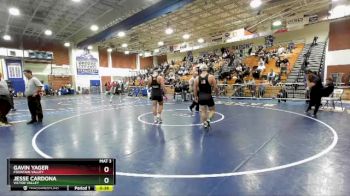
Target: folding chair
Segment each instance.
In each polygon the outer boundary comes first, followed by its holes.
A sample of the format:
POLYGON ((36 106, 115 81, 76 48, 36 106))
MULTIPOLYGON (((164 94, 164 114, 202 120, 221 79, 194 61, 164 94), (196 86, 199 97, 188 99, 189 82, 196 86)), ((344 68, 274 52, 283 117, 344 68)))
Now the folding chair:
POLYGON ((335 89, 333 93, 328 97, 323 98, 324 102, 325 100, 326 102, 323 107, 324 108, 325 106, 329 107, 329 102, 331 102, 334 110, 335 108, 335 102, 340 102, 342 111, 344 109, 342 103, 342 96, 344 92, 344 90, 342 89, 335 89))

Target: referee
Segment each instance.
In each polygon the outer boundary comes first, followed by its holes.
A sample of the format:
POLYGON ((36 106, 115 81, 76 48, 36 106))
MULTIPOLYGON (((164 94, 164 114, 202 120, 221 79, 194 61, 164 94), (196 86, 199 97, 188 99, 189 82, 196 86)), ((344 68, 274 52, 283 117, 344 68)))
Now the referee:
POLYGON ((42 123, 43 117, 43 115, 41 103, 41 98, 40 94, 42 91, 43 84, 35 77, 33 77, 32 72, 31 70, 24 70, 24 74, 27 79, 28 79, 25 90, 25 96, 27 97, 28 105, 31 115, 31 121, 27 122, 27 124, 32 124, 37 122, 42 123))

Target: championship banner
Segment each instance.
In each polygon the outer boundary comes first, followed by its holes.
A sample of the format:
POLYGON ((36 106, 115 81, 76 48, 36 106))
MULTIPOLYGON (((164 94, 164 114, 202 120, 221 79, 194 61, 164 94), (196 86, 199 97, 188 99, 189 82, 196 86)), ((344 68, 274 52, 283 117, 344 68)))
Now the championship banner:
POLYGON ((5 61, 8 80, 11 81, 11 85, 13 90, 17 93, 18 92, 24 92, 25 88, 25 84, 23 76, 22 67, 22 62, 21 60, 11 59, 6 59, 5 61))
POLYGON ((318 19, 318 15, 313 15, 309 17, 309 19, 308 23, 312 24, 318 22, 319 18, 318 19))
POLYGON ((22 64, 21 60, 6 60, 7 72, 8 78, 11 79, 21 79, 23 78, 22 69, 22 64))
POLYGON ((224 39, 228 42, 231 42, 238 41, 244 38, 245 34, 245 30, 246 29, 243 28, 239 29, 229 32, 224 35, 224 39))
POLYGON ((248 31, 243 28, 242 28, 224 34, 224 39, 227 43, 239 41, 244 40, 251 39, 258 36, 258 35, 252 33, 248 31))
POLYGON ((98 59, 91 55, 88 50, 85 50, 83 54, 79 56, 76 57, 77 75, 97 75, 99 74, 98 67, 98 59))
POLYGON ((305 17, 301 14, 302 15, 291 16, 293 17, 287 17, 286 20, 286 25, 288 29, 289 30, 293 29, 293 30, 297 29, 301 29, 302 28, 307 24, 309 23, 309 19, 305 17))
POLYGON ((221 43, 223 40, 224 35, 221 33, 217 33, 219 34, 212 35, 211 38, 211 42, 217 43, 221 43))

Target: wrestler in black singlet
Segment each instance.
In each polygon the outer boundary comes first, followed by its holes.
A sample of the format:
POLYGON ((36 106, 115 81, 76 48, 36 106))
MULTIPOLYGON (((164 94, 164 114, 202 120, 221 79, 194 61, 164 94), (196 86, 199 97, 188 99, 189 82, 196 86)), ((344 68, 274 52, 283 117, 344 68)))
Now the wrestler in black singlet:
POLYGON ((152 76, 152 80, 151 85, 152 89, 151 94, 151 99, 155 101, 162 102, 163 100, 161 85, 158 83, 157 78, 159 76, 155 77, 152 76))
POLYGON ((208 73, 205 77, 201 77, 199 74, 198 78, 199 82, 198 87, 199 85, 199 91, 198 95, 199 105, 205 105, 203 106, 213 107, 215 104, 212 95, 212 88, 210 84, 208 79, 209 75, 208 73))

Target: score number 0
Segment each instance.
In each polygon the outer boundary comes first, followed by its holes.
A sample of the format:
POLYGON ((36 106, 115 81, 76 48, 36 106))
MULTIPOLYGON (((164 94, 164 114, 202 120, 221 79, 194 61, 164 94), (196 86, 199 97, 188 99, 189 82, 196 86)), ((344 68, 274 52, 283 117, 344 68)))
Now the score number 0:
MULTIPOLYGON (((108 173, 110 169, 108 166, 105 166, 103 170, 105 172, 103 173, 108 173)), ((105 177, 104 179, 104 183, 107 184, 109 183, 109 177, 105 177)))

